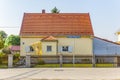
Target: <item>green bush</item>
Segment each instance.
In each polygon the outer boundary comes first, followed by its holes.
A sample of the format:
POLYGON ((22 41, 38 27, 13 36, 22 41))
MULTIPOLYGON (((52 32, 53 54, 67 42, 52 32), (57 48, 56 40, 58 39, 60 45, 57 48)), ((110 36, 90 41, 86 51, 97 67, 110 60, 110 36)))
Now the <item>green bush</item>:
POLYGON ((39 59, 38 62, 39 65, 41 65, 45 64, 44 60, 39 59))
POLYGON ((0 57, 4 57, 6 55, 2 52, 0 52, 0 57))
POLYGON ((14 54, 13 59, 19 59, 20 58, 20 54, 19 53, 15 53, 17 54, 14 54))
POLYGON ((2 64, 2 59, 0 57, 0 64, 2 64))
POLYGON ((4 48, 3 47, 2 52, 7 54, 11 54, 10 48, 4 48))
POLYGON ((0 52, 0 64, 4 63, 3 62, 3 58, 4 59, 6 55, 2 52, 0 52))

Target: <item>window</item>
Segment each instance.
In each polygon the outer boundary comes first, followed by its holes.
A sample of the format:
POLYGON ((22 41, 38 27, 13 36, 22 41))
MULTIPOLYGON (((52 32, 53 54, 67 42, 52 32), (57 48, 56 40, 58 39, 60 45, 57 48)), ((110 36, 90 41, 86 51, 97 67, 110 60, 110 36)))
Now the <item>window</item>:
POLYGON ((68 51, 68 46, 62 46, 62 51, 68 51))
POLYGON ((33 52, 34 50, 32 46, 30 46, 30 52, 33 52))
POLYGON ((27 53, 35 51, 34 50, 32 46, 27 46, 26 45, 25 50, 27 53))
POLYGON ((67 38, 80 38, 80 36, 67 36, 67 38))
POLYGON ((22 42, 23 45, 26 43, 22 42))
POLYGON ((47 46, 47 52, 51 52, 52 50, 52 46, 47 46))
POLYGON ((67 52, 72 53, 73 51, 73 46, 58 46, 58 52, 67 52))

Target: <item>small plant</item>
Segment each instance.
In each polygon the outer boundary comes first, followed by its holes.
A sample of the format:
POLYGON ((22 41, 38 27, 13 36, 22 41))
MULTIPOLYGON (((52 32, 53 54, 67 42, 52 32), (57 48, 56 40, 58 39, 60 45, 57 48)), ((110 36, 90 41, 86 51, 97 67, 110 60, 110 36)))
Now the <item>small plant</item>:
POLYGON ((7 54, 11 54, 10 48, 4 48, 3 47, 2 52, 7 54))
POLYGON ((20 54, 19 53, 15 53, 17 54, 14 54, 13 58, 15 59, 19 59, 20 58, 20 54))
POLYGON ((39 59, 38 64, 41 65, 45 64, 44 60, 39 59))
POLYGON ((3 56, 4 58, 5 54, 1 52, 0 53, 0 64, 2 64, 3 56))

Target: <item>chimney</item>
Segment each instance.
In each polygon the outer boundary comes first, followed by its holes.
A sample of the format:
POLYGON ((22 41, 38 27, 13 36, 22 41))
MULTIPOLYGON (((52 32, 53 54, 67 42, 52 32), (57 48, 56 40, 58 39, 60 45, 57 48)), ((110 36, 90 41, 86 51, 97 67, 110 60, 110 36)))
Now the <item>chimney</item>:
POLYGON ((42 13, 44 14, 45 13, 45 9, 42 9, 42 13))

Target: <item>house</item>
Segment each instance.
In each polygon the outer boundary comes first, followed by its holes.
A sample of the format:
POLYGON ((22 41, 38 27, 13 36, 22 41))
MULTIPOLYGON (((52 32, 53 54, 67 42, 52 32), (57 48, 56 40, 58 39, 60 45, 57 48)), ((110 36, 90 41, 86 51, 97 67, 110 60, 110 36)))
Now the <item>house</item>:
MULTIPOLYGON (((49 56, 56 56, 60 55, 67 56, 80 56, 85 57, 80 59, 88 59, 91 61, 92 61, 93 51, 93 38, 94 34, 91 22, 89 13, 51 13, 45 13, 45 10, 42 10, 42 13, 24 13, 23 19, 20 32, 21 41, 21 45, 20 52, 21 56, 32 55, 49 56), (35 47, 34 51, 31 47, 32 43, 33 44, 37 42, 39 42, 40 45, 36 47, 35 47), (40 54, 38 50, 42 50, 40 54), (35 52, 36 51, 38 52, 35 52)), ((82 60, 77 60, 80 61, 82 60)))
POLYGON ((117 43, 104 39, 97 37, 94 36, 94 34, 90 17, 89 13, 46 13, 45 10, 42 10, 42 13, 24 13, 23 19, 20 32, 21 43, 20 54, 22 56, 26 56, 26 55, 46 57, 48 57, 44 60, 49 63, 58 63, 59 61, 58 57, 62 55, 63 62, 65 63, 69 63, 73 62, 78 63, 94 63, 92 64, 99 63, 110 63, 120 65, 119 60, 120 62, 120 56, 119 58, 120 52, 120 45, 117 43))

